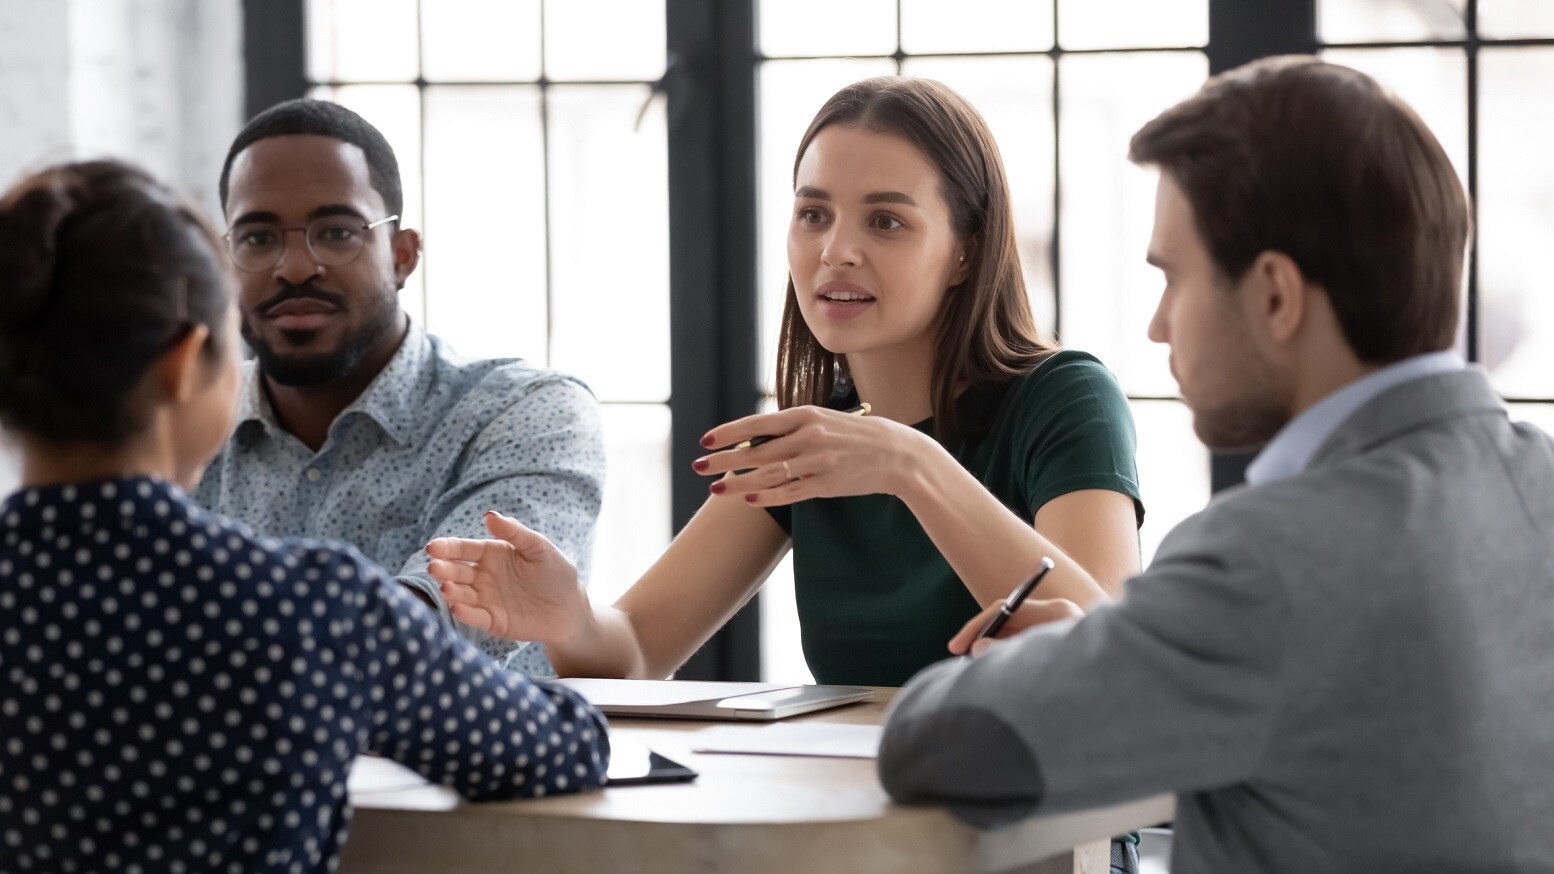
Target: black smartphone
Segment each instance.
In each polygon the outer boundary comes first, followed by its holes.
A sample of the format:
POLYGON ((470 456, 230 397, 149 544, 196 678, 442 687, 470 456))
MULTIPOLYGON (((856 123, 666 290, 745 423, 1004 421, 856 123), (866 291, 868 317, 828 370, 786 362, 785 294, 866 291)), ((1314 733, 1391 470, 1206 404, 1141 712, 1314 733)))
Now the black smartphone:
POLYGON ((611 760, 607 775, 607 786, 638 785, 692 781, 698 776, 698 772, 653 751, 641 743, 623 738, 611 737, 611 760))

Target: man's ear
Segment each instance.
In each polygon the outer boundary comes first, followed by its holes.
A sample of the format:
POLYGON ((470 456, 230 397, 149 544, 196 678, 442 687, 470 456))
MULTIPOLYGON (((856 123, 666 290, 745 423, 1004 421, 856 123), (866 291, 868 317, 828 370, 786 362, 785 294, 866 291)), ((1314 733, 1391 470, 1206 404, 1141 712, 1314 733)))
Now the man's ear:
POLYGON ((402 289, 409 276, 413 273, 418 265, 421 248, 421 239, 418 231, 411 229, 401 229, 394 234, 391 241, 391 251, 397 289, 402 289))
POLYGON ((184 403, 191 399, 202 385, 200 358, 210 338, 210 328, 203 324, 196 324, 160 356, 153 369, 157 392, 163 398, 178 403, 184 403))
POLYGON ((1307 296, 1312 290, 1298 265, 1285 253, 1269 250, 1259 254, 1245 275, 1242 285, 1247 294, 1244 299, 1246 305, 1254 309, 1249 315, 1263 325, 1269 339, 1279 343, 1289 342, 1299 333, 1307 317, 1308 306, 1307 296))

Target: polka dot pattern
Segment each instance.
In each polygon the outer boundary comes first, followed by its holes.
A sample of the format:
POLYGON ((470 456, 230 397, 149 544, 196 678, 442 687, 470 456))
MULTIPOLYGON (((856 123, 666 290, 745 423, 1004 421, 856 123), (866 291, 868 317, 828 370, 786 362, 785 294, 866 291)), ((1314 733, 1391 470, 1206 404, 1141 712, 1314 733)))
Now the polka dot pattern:
POLYGON ((583 700, 562 687, 500 670, 472 644, 442 626, 406 589, 350 547, 258 537, 245 527, 202 510, 175 487, 151 479, 129 478, 19 491, 0 505, 0 868, 7 871, 310 872, 335 869, 350 817, 346 791, 347 766, 363 750, 387 755, 472 799, 534 797, 601 786, 609 755, 603 720, 583 700))
POLYGON ((593 533, 601 503, 605 462, 597 401, 580 381, 512 359, 461 361, 443 341, 412 328, 400 350, 364 394, 338 417, 317 454, 279 426, 251 363, 235 435, 194 492, 199 503, 274 537, 311 537, 348 542, 437 603, 441 616, 493 658, 508 657, 507 666, 540 676, 554 675, 542 646, 498 639, 452 621, 427 570, 426 542, 439 536, 486 537, 482 514, 494 508, 547 535, 576 565, 586 581, 593 533))

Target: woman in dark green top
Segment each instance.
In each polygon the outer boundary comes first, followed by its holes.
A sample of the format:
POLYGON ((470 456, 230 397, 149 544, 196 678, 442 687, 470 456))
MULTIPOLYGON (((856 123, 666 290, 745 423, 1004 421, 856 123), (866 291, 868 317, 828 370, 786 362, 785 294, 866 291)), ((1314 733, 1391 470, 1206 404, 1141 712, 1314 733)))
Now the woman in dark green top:
POLYGON ((662 677, 671 673, 754 594, 778 560, 792 547, 806 656, 820 681, 896 685, 947 653, 948 640, 979 608, 1002 599, 1048 555, 1057 563, 1038 594, 1083 609, 1120 593, 1122 581, 1138 570, 1139 499, 1131 418, 1115 380, 1095 358, 1039 342, 1018 263, 1007 183, 995 143, 979 114, 950 88, 927 80, 892 77, 862 81, 839 92, 821 109, 799 146, 788 248, 790 275, 777 367, 781 410, 719 426, 701 440, 711 450, 774 434, 761 445, 710 452, 695 468, 712 477, 711 497, 661 558, 613 607, 592 607, 571 565, 543 538, 498 513, 487 516, 495 541, 437 540, 428 547, 455 618, 499 636, 543 642, 562 676, 662 677), (868 416, 841 412, 866 401, 868 416))

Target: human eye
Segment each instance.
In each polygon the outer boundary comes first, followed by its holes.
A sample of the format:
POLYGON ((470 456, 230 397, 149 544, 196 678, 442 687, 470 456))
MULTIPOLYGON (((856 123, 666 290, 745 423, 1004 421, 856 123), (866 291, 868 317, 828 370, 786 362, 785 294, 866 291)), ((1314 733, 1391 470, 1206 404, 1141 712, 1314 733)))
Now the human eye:
POLYGON ((871 219, 871 226, 878 230, 893 231, 906 226, 899 218, 882 212, 871 219))
POLYGON ((241 226, 233 231, 232 238, 239 247, 250 249, 260 249, 275 245, 279 235, 275 229, 267 226, 241 226))
POLYGON ((352 224, 343 222, 332 222, 320 225, 314 229, 313 238, 315 243, 334 246, 347 245, 352 243, 362 233, 359 228, 352 224))
POLYGON ((824 212, 817 207, 811 206, 805 206, 797 209, 795 215, 795 220, 802 224, 818 225, 824 222, 826 218, 824 212))

